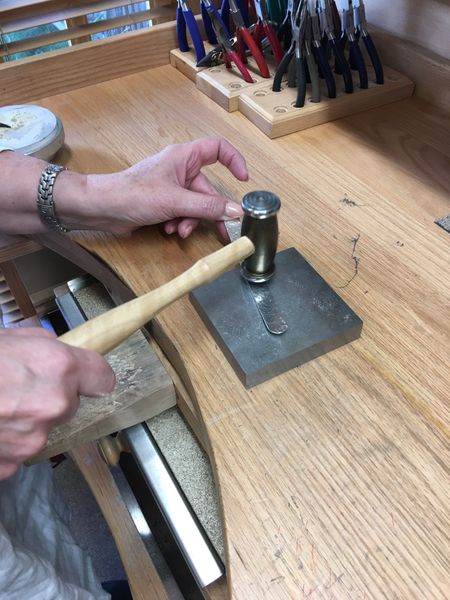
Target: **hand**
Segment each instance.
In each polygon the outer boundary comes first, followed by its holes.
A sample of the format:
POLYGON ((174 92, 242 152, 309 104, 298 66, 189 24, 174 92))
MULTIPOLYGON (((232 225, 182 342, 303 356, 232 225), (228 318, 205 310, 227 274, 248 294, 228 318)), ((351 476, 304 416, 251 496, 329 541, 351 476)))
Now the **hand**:
MULTIPOLYGON (((241 216, 242 211, 239 205, 217 191, 201 170, 205 166, 219 162, 227 167, 238 180, 245 181, 249 178, 245 160, 239 152, 225 139, 210 137, 187 143, 168 146, 158 154, 148 158, 124 171, 108 175, 92 175, 87 178, 87 196, 91 199, 90 206, 98 207, 97 214, 91 214, 88 224, 89 228, 98 228, 119 233, 129 232, 140 226, 165 222, 165 231, 170 234, 176 231, 185 239, 197 225, 200 219, 220 222, 224 220, 241 216)), ((228 239, 222 222, 221 232, 228 239)), ((91 213, 96 210, 91 208, 91 213)))
POLYGON ((79 394, 93 396, 112 391, 116 377, 107 362, 97 353, 72 347, 59 342, 53 334, 41 328, 10 329, 0 329, 0 480, 8 477, 14 473, 22 462, 39 452, 45 445, 51 428, 70 419, 75 413, 79 404, 79 394))

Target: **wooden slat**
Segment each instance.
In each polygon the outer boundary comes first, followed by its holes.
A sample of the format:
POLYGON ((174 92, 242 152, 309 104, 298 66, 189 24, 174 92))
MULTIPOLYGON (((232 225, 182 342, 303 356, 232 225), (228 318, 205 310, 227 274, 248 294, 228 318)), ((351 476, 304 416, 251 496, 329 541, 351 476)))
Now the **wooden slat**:
POLYGON ((160 8, 155 8, 148 10, 121 16, 92 23, 87 24, 86 17, 79 17, 67 20, 68 29, 54 32, 10 43, 4 49, 0 49, 0 56, 10 55, 28 50, 45 46, 67 40, 71 40, 73 44, 91 41, 91 36, 97 33, 125 26, 131 26, 138 23, 150 20, 158 20, 162 18, 168 17, 172 20, 175 14, 175 6, 163 6, 160 8), (86 23, 75 25, 83 19, 86 23))
POLYGON ((15 8, 8 8, 9 2, 0 2, 0 23, 30 18, 40 15, 55 12, 64 13, 73 10, 79 11, 77 16, 120 6, 130 5, 138 2, 140 0, 133 0, 133 2, 126 2, 123 0, 78 0, 76 2, 65 0, 43 0, 43 1, 32 3, 23 2, 22 5, 15 8), (95 8, 103 4, 106 8, 95 8))
POLYGON ((24 285, 16 267, 13 261, 6 261, 1 264, 1 271, 12 294, 14 307, 10 307, 6 309, 6 312, 10 314, 14 310, 16 305, 25 319, 36 315, 36 311, 32 303, 27 290, 24 285))
POLYGON ((55 0, 4 0, 0 6, 0 14, 17 10, 30 9, 37 6, 42 5, 47 5, 55 0))
POLYGON ((0 234, 0 263, 6 261, 14 259, 24 255, 32 253, 42 249, 40 245, 26 237, 17 235, 11 236, 4 234, 0 234))
MULTIPOLYGON (((101 11, 124 6, 123 0, 101 0, 101 1, 85 3, 79 3, 64 9, 60 9, 46 12, 42 11, 19 18, 14 18, 0 13, 0 25, 4 34, 59 21, 70 19, 94 13, 101 11)), ((174 0, 160 0, 157 6, 171 4, 174 0)))
POLYGON ((19 62, 11 61, 0 65, 0 96, 3 104, 11 104, 36 100, 42 97, 58 94, 72 89, 86 86, 169 63, 170 50, 177 45, 175 22, 158 25, 149 29, 130 32, 117 37, 100 40, 70 48, 62 49, 51 53, 23 59, 19 62))
MULTIPOLYGON (((71 31, 76 28, 85 26, 88 24, 87 15, 81 15, 83 16, 67 19, 66 20, 66 24, 67 28, 71 31)), ((91 41, 90 35, 84 35, 81 37, 72 37, 70 38, 72 45, 76 45, 82 43, 91 41)))

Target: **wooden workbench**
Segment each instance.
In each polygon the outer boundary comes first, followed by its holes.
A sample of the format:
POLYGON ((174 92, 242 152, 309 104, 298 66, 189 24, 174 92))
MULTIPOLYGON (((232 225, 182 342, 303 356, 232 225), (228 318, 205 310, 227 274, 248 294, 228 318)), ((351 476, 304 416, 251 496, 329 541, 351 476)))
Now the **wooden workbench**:
MULTIPOLYGON (((86 172, 111 171, 123 168, 172 143, 212 134, 226 136, 248 159, 251 181, 239 184, 223 167, 206 169, 213 181, 236 199, 252 189, 270 189, 281 196, 280 248, 294 246, 365 321, 361 339, 252 389, 245 390, 186 297, 167 309, 155 320, 160 342, 189 393, 205 429, 221 501, 227 557, 227 585, 233 600, 286 599, 442 599, 450 597, 449 560, 449 427, 449 235, 433 221, 449 211, 450 166, 449 121, 435 109, 417 100, 404 101, 272 141, 238 113, 228 114, 195 89, 192 83, 168 65, 39 101, 63 118, 68 146, 55 160, 86 172)), ((185 240, 162 235, 157 227, 142 229, 127 239, 103 234, 76 235, 74 239, 106 261, 135 294, 141 294, 164 283, 221 244, 211 230, 203 229, 185 240)), ((220 585, 211 595, 223 593, 220 585)))

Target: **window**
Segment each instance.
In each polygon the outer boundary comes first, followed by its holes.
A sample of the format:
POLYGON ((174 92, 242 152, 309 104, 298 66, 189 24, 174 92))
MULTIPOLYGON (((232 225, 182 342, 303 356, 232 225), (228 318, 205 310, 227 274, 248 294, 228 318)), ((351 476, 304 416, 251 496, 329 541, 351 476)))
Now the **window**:
POLYGON ((57 0, 0 0, 0 61, 11 61, 75 45, 123 34, 131 31, 147 28, 157 23, 173 20, 175 16, 175 1, 166 5, 166 0, 158 0, 124 3, 117 0, 81 0, 77 2, 62 3, 57 0))

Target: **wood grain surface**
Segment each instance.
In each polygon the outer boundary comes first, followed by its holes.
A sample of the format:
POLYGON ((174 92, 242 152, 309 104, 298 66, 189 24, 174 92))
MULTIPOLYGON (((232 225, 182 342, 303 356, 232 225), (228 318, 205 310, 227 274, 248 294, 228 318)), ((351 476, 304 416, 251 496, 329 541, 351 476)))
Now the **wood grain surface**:
MULTIPOLYGON (((83 171, 110 171, 124 167, 169 144, 211 134, 226 136, 246 155, 252 179, 242 185, 223 168, 213 167, 205 170, 218 186, 237 199, 252 189, 269 189, 281 195, 280 250, 294 245, 365 322, 361 339, 247 391, 224 358, 186 297, 159 314, 155 323, 170 342, 175 364, 204 422, 222 506, 227 558, 228 591, 234 600, 351 599, 447 599, 450 595, 449 562, 449 375, 449 235, 432 221, 447 212, 450 177, 449 118, 418 100, 407 100, 274 140, 270 140, 240 114, 224 112, 171 66, 167 66, 47 99, 42 103, 63 117, 68 146, 56 159, 83 171)), ((77 235, 76 239, 107 262, 137 295, 158 287, 220 245, 214 233, 205 227, 186 240, 165 236, 155 227, 142 229, 128 239, 102 234, 77 235)))
POLYGON ((41 249, 41 246, 35 242, 23 236, 0 234, 0 264, 5 261, 14 259, 37 251, 41 249))

